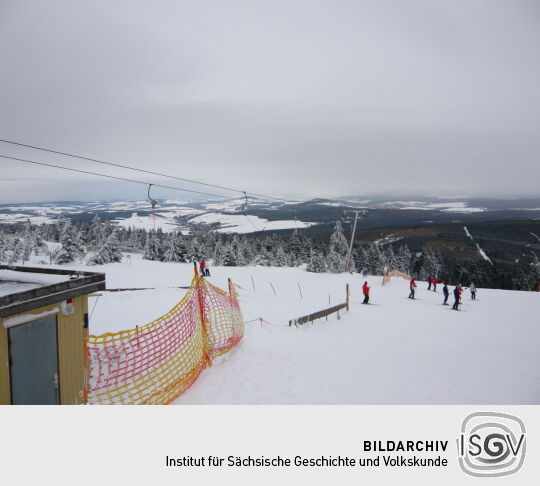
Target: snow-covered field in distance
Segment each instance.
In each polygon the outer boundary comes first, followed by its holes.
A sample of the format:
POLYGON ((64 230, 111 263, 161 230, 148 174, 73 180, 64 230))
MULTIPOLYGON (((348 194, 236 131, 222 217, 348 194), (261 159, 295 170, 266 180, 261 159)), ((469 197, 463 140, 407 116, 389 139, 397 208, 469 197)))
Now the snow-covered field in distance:
POLYGON ((316 224, 301 221, 287 220, 281 220, 269 221, 263 218, 251 215, 247 216, 242 214, 233 214, 229 215, 220 213, 207 213, 193 218, 189 221, 193 223, 213 224, 217 223, 222 226, 216 231, 224 233, 252 233, 258 231, 263 231, 300 228, 305 228, 316 224))
MULTIPOLYGON (((246 324, 246 335, 240 344, 203 373, 197 382, 174 403, 179 404, 540 404, 540 327, 538 323, 539 293, 485 289, 478 289, 478 300, 473 302, 466 289, 460 313, 442 305, 442 293, 427 291, 427 284, 419 281, 416 301, 408 300, 408 281, 394 278, 387 287, 381 285, 382 277, 363 278, 357 274, 313 274, 298 268, 236 267, 211 267, 211 283, 225 289, 228 277, 241 286, 240 301, 245 321, 256 320, 246 324), (289 320, 345 301, 345 283, 351 284, 351 310, 339 320, 333 317, 296 328, 287 326, 289 320), (371 306, 361 305, 361 286, 366 279, 371 287, 371 306), (268 321, 261 328, 259 316, 268 321)), ((189 285, 193 272, 191 264, 151 262, 134 255, 128 261, 91 268, 106 273, 107 287, 156 287, 149 290, 111 293, 103 292, 100 298, 90 297, 90 332, 95 334, 126 329, 149 322, 170 310, 184 295, 185 290, 172 287, 189 285)))
MULTIPOLYGON (((404 201, 397 205, 398 209, 429 210, 438 209, 442 211, 457 213, 465 213, 480 212, 487 211, 487 208, 470 207, 464 202, 460 202, 452 201, 454 202, 434 203, 421 203, 413 201, 404 201)), ((389 206, 395 203, 388 203, 389 206)))
MULTIPOLYGON (((190 224, 208 224, 218 231, 225 233, 241 233, 300 228, 304 228, 341 217, 341 209, 357 209, 407 211, 411 214, 429 211, 429 221, 449 221, 448 215, 454 215, 459 218, 471 218, 479 214, 500 214, 501 219, 511 219, 513 213, 522 219, 533 219, 540 215, 540 198, 514 200, 449 198, 381 199, 314 199, 298 202, 292 201, 284 202, 250 197, 246 206, 243 198, 220 200, 203 200, 191 201, 171 199, 159 200, 155 212, 155 226, 169 232, 177 228, 188 233, 190 224)), ((0 205, 0 223, 20 223, 29 219, 33 224, 52 223, 62 216, 74 218, 86 214, 98 213, 122 226, 149 229, 155 227, 149 200, 115 201, 71 202, 0 205)), ((427 218, 415 216, 415 220, 406 219, 411 224, 421 223, 427 218)), ((398 223, 400 218, 396 213, 392 224, 398 223)))

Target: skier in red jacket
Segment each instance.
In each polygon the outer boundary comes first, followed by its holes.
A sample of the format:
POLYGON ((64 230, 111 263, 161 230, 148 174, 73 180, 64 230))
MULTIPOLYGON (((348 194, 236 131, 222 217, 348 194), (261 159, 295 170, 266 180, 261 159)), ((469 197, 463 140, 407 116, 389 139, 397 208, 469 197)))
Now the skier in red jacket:
POLYGON ((438 281, 438 280, 435 276, 432 280, 433 287, 433 291, 436 292, 436 288, 438 281))
POLYGON ((370 288, 368 285, 367 281, 366 280, 362 287, 363 291, 364 299, 363 304, 368 304, 369 302, 369 292, 370 288))
POLYGON ((414 279, 411 279, 410 282, 410 293, 408 298, 413 299, 415 298, 415 292, 416 284, 414 279))

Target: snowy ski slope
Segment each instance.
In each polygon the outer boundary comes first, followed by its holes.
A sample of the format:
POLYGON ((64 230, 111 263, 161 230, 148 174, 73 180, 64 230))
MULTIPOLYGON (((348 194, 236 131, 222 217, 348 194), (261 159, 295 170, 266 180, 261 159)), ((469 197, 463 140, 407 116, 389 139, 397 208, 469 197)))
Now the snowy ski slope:
MULTIPOLYGON (((380 277, 368 277, 374 305, 362 306, 360 288, 364 280, 360 275, 313 274, 297 268, 233 267, 211 268, 211 282, 225 289, 228 276, 241 287, 241 305, 246 322, 261 317, 267 321, 262 328, 258 320, 246 324, 246 335, 239 345, 203 374, 193 387, 177 400, 179 404, 540 404, 540 293, 479 289, 477 302, 472 302, 466 289, 461 313, 442 305, 442 292, 429 292, 425 283, 419 282, 416 301, 407 300, 408 282, 395 278, 383 288, 380 277), (351 283, 351 311, 338 320, 334 317, 297 328, 288 327, 288 320, 344 301, 346 282, 351 283)), ((151 290, 108 293, 90 302, 92 334, 120 330, 143 324, 168 311, 181 297, 185 290, 172 287, 189 285, 193 265, 144 261, 134 254, 132 261, 92 268, 107 272, 107 287, 159 287, 151 290)))

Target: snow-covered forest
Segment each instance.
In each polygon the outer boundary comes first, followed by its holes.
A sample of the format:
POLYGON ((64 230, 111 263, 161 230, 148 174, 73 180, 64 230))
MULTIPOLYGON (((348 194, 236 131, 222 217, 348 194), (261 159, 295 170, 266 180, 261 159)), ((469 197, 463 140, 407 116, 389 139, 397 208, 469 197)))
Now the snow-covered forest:
MULTIPOLYGON (((54 224, 33 225, 29 223, 0 226, 0 261, 10 265, 25 264, 33 253, 44 258, 41 262, 53 264, 83 263, 90 266, 122 261, 123 253, 142 253, 147 260, 169 262, 197 262, 204 259, 220 266, 239 266, 256 265, 278 267, 295 267, 304 266, 307 271, 319 273, 325 272, 340 273, 345 271, 346 258, 349 242, 343 231, 340 220, 336 222, 333 232, 329 238, 311 238, 296 232, 285 237, 276 235, 226 235, 201 229, 187 235, 177 232, 167 233, 159 229, 153 230, 125 228, 103 221, 96 215, 92 222, 76 224, 69 219, 60 219, 54 224)), ((430 275, 452 284, 473 282, 484 287, 524 290, 536 290, 540 281, 540 265, 536 256, 532 262, 512 269, 502 268, 495 263, 480 260, 463 262, 447 258, 427 247, 412 249, 388 240, 370 241, 356 240, 352 253, 353 271, 371 275, 383 275, 387 268, 397 269, 423 281, 430 275)))

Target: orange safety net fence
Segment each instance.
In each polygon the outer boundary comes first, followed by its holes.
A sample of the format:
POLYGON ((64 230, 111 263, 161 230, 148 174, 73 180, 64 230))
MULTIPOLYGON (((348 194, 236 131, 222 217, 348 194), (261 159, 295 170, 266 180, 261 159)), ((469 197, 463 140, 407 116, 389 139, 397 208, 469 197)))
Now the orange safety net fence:
POLYGON ((411 280, 411 276, 403 272, 396 270, 389 269, 384 275, 382 285, 386 284, 390 281, 392 277, 400 277, 407 280, 411 280))
POLYGON ((86 369, 85 404, 168 404, 183 393, 194 383, 205 368, 211 365, 213 359, 227 352, 242 339, 244 332, 244 323, 233 284, 229 285, 230 293, 225 292, 207 282, 204 278, 195 276, 189 290, 181 301, 165 315, 146 325, 125 331, 88 336, 86 340, 86 369))

